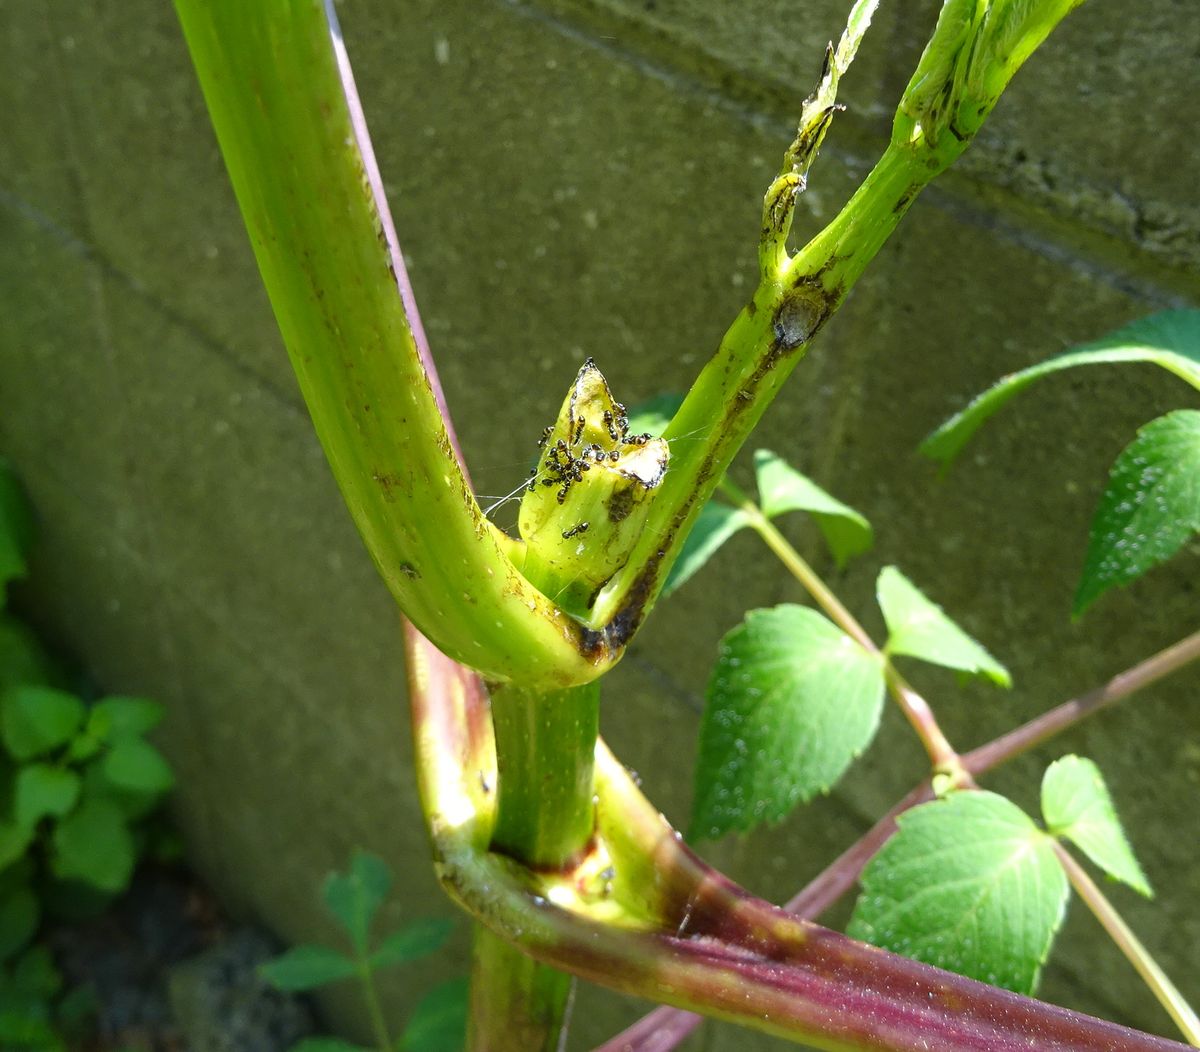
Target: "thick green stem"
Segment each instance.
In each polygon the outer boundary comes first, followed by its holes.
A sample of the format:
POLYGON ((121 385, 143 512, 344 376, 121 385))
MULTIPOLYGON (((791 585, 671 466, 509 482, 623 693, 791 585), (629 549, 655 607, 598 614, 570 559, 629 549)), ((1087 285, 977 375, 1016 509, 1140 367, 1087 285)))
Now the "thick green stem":
POLYGON ((594 832, 594 751, 598 734, 599 688, 594 683, 579 687, 542 693, 511 686, 492 692, 492 714, 497 756, 497 815, 491 847, 536 869, 559 869, 572 863, 588 845, 594 832))
POLYGON ((534 960, 512 944, 481 925, 475 926, 467 1046, 468 1052, 556 1052, 561 1046, 561 1037, 565 1030, 574 977, 534 960))
POLYGON ((176 7, 261 273, 313 422, 350 512, 385 582, 407 615, 445 652, 497 679, 556 686, 592 679, 604 668, 604 655, 581 656, 582 629, 521 576, 508 558, 512 542, 484 518, 452 447, 432 368, 344 51, 321 0, 253 4, 240 0, 177 0, 176 7))
MULTIPOLYGON (((496 813, 491 848, 537 870, 564 871, 577 864, 592 842, 595 829, 594 774, 598 721, 599 687, 591 685, 543 693, 510 686, 492 692, 491 708, 497 760, 496 813)), ((482 926, 476 927, 473 967, 469 1048, 473 1052, 550 1052, 558 1046, 572 985, 571 976, 530 958, 482 926)))

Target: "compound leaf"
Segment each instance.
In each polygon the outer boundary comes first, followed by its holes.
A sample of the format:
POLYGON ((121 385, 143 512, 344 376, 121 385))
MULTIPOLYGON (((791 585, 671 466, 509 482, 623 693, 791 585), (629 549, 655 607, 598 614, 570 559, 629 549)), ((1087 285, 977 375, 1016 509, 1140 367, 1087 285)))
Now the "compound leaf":
POLYGON ((159 751, 140 737, 131 736, 118 739, 107 752, 101 762, 104 775, 108 782, 120 789, 137 793, 158 794, 164 793, 174 785, 174 775, 168 763, 159 751))
POLYGON ((1034 366, 1005 376, 925 439, 919 448, 921 453, 945 464, 951 461, 980 426, 1017 393, 1045 375, 1076 366, 1130 362, 1143 362, 1160 365, 1200 390, 1200 310, 1190 309, 1163 312, 1137 321, 1093 342, 1034 366))
POLYGON ((1089 543, 1082 576, 1074 604, 1074 614, 1081 614, 1092 602, 1112 586, 1128 583, 1174 555, 1193 534, 1200 530, 1200 410, 1176 410, 1141 427, 1135 440, 1117 457, 1091 526, 1089 543))
POLYGON ((385 862, 376 855, 358 849, 352 857, 350 870, 347 874, 333 873, 327 879, 321 892, 326 905, 347 933, 356 949, 362 955, 366 954, 370 927, 375 915, 391 887, 391 874, 385 862))
POLYGON ((969 673, 982 675, 1002 686, 1011 686, 1011 675, 980 644, 970 637, 896 568, 889 566, 882 570, 877 581, 877 598, 888 629, 888 638, 885 649, 889 654, 910 656, 931 663, 969 673))
POLYGON ((385 938, 371 955, 370 964, 374 968, 406 963, 422 958, 436 951, 445 941, 453 929, 453 922, 444 918, 427 918, 410 924, 385 938))
POLYGON ((277 989, 289 992, 306 991, 355 975, 356 963, 335 949, 315 944, 306 944, 295 947, 260 967, 260 974, 277 989))
POLYGON ((132 873, 135 861, 134 843, 122 812, 113 802, 103 799, 85 799, 79 808, 61 820, 55 827, 52 838, 54 850, 51 866, 55 875, 63 880, 78 880, 104 891, 117 892, 125 889, 132 873))
POLYGON ((122 696, 110 696, 100 700, 93 705, 89 713, 89 720, 95 722, 97 734, 110 740, 131 735, 145 734, 160 723, 165 713, 164 706, 157 702, 142 698, 122 696))
POLYGON ((453 979, 436 987, 419 1002, 410 1018, 398 1043, 398 1048, 407 1052, 459 1052, 465 1046, 468 1005, 468 981, 464 979, 453 979))
POLYGON ((73 808, 79 798, 82 780, 77 772, 51 764, 35 763, 22 766, 16 775, 14 793, 14 813, 18 823, 33 828, 45 815, 64 816, 73 808))
POLYGON ((83 722, 85 711, 84 703, 73 694, 45 686, 25 684, 9 688, 0 699, 0 732, 11 756, 18 760, 26 760, 44 755, 67 743, 83 722))
POLYGON ((835 498, 770 450, 756 450, 754 457, 760 506, 768 519, 795 510, 805 511, 811 514, 827 543, 838 567, 844 566, 848 559, 869 549, 873 542, 873 531, 867 519, 854 509, 835 498))
POLYGON ((1053 842, 1018 807, 999 795, 980 791, 963 791, 911 810, 898 818, 898 831, 863 872, 862 889, 847 931, 851 936, 921 961, 1021 993, 1031 994, 1065 912, 1069 884, 1054 853, 1053 842))
POLYGON ((831 787, 850 763, 869 743, 877 727, 884 693, 883 664, 816 611, 793 604, 753 611, 721 641, 718 659, 708 686, 705 712, 702 720, 691 836, 714 838, 732 830, 747 831, 762 823, 782 819, 797 803, 831 787))
POLYGON ((1125 835, 1099 768, 1090 760, 1069 754, 1054 762, 1045 772, 1041 792, 1042 813, 1048 829, 1054 835, 1069 838, 1098 866, 1111 876, 1129 885, 1146 897, 1152 897, 1153 893, 1125 835))

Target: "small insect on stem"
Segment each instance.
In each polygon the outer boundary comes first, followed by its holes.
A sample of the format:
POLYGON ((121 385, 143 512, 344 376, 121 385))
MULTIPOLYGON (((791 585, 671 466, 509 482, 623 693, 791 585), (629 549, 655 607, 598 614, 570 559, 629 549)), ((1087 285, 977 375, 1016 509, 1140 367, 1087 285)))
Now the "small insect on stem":
POLYGON ((590 522, 585 521, 562 533, 563 540, 568 539, 584 533, 589 529, 590 522))
POLYGON ((554 429, 553 425, 549 425, 543 430, 542 434, 537 443, 538 448, 544 447, 554 429))

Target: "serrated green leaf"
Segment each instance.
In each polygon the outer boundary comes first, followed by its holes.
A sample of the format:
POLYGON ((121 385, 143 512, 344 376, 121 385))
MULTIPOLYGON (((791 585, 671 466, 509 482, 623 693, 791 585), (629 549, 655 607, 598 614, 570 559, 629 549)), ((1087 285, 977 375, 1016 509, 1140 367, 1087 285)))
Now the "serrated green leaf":
POLYGON ((760 507, 768 519, 792 511, 804 511, 811 514, 827 543, 839 569, 851 558, 869 549, 873 542, 873 531, 867 519, 854 509, 835 498, 770 450, 756 450, 754 458, 760 507))
POLYGON ((375 1050, 336 1038, 324 1037, 309 1037, 290 1047, 289 1052, 375 1052, 375 1050))
POLYGON ((672 568, 662 592, 664 598, 680 587, 703 566, 730 537, 749 524, 749 518, 744 512, 714 500, 707 503, 699 513, 672 568))
POLYGON ((53 664, 34 634, 28 627, 10 615, 0 613, 0 693, 18 684, 37 685, 49 685, 55 676, 53 664))
POLYGON ((376 968, 411 962, 432 954, 443 944, 453 929, 453 922, 444 918, 427 918, 410 924, 386 937, 370 956, 371 967, 376 968))
POLYGON ((26 557, 32 545, 34 530, 34 517, 25 493, 6 462, 0 458, 0 600, 9 581, 26 575, 26 557))
POLYGON ((156 727, 162 720, 165 714, 165 707, 157 702, 143 698, 120 696, 110 696, 97 701, 89 712, 89 722, 95 722, 95 730, 98 735, 107 739, 144 734, 156 727))
POLYGON ((868 745, 877 727, 884 693, 883 664, 816 611, 792 604, 771 609, 751 611, 743 622, 724 637, 708 687, 705 712, 702 719, 691 837, 714 838, 732 830, 747 831, 764 822, 779 821, 798 803, 832 787, 852 760, 868 745))
POLYGON ((36 894, 27 886, 19 886, 0 898, 0 962, 6 961, 25 946, 37 931, 40 918, 40 905, 36 894))
POLYGON ((46 815, 63 816, 73 808, 79 797, 82 780, 76 771, 43 763, 35 763, 22 766, 16 775, 14 795, 14 813, 18 822, 32 828, 46 815))
POLYGON ((1077 616, 1109 588, 1130 582, 1173 556, 1200 528, 1200 410, 1176 410, 1141 427, 1135 440, 1117 457, 1091 526, 1087 555, 1073 610, 1077 616))
POLYGON ((292 948, 278 957, 260 966, 260 974, 277 989, 289 992, 305 991, 353 976, 356 971, 355 962, 335 949, 315 944, 307 944, 292 948))
POLYGON ((982 675, 1002 686, 1011 687, 1011 675, 983 647, 960 628, 895 567, 888 566, 882 570, 877 581, 877 598, 888 629, 888 639, 884 650, 891 655, 905 655, 938 665, 969 673, 982 675))
POLYGON ((51 862, 52 871, 60 880, 77 880, 109 892, 123 891, 132 875, 135 859, 134 844, 123 814, 113 802, 103 799, 85 799, 78 809, 65 817, 55 827, 52 838, 54 853, 51 862))
POLYGON ((347 933, 359 954, 366 954, 370 927, 376 913, 391 887, 391 874, 385 862, 373 854, 358 849, 352 858, 350 871, 346 874, 334 873, 327 878, 322 893, 326 905, 347 933))
POLYGON ((119 788, 139 793, 163 794, 174 785, 174 776, 169 765, 160 752, 142 738, 133 736, 118 739, 100 761, 106 779, 119 788))
POLYGON ((1200 390, 1200 310, 1176 310, 1153 315, 1130 324, 1093 343, 1086 344, 1068 353, 1006 376, 931 434, 919 447, 922 454, 948 464, 982 424, 1016 394, 1043 376, 1075 366, 1135 362, 1158 364, 1200 390))
POLYGON ((1069 754, 1054 762, 1045 772, 1041 791, 1042 813, 1048 829, 1053 835, 1066 837, 1076 844, 1094 863, 1113 877, 1129 885, 1147 897, 1153 897, 1153 893, 1125 835, 1099 768, 1090 760, 1069 754))
POLYGON ((1069 888, 1051 841, 1020 809, 1004 798, 988 792, 963 790, 900 815, 897 832, 863 872, 862 890, 846 932, 854 937, 921 961, 1021 993, 1032 994, 1054 938, 1064 918, 1069 888))
POLYGON ((79 728, 84 718, 85 708, 81 700, 70 693, 39 685, 19 685, 8 689, 0 699, 0 733, 10 754, 17 760, 26 760, 47 754, 67 743, 79 728))
POLYGON ((436 987, 419 1002, 408 1021, 397 1047, 406 1052, 459 1052, 465 1046, 468 1006, 468 980, 454 979, 436 987))

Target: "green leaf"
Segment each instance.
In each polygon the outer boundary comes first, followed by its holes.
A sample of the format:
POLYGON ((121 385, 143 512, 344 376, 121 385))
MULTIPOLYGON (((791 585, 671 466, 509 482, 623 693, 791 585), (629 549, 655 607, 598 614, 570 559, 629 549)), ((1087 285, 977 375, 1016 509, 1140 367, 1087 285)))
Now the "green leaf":
POLYGON ((731 536, 749 524, 749 517, 742 511, 713 500, 709 502, 701 509, 673 566, 662 591, 663 598, 675 591, 694 575, 731 536))
POLYGON ((174 776, 168 763, 158 750, 140 737, 128 737, 117 740, 100 762, 107 781, 120 788, 140 793, 163 794, 174 785, 174 776))
POLYGON ((1122 881, 1147 897, 1153 897, 1153 893, 1125 835, 1099 768, 1090 760, 1069 754, 1050 765, 1043 778, 1041 794, 1043 818, 1052 835, 1069 838, 1098 866, 1116 879, 1122 881))
POLYGON ((336 950, 322 945, 306 944, 294 948, 260 967, 260 974, 277 989, 290 992, 305 991, 353 976, 356 971, 355 962, 336 950))
POLYGON ((1200 410, 1176 410, 1141 427, 1136 438, 1117 458, 1092 523, 1084 570, 1073 606, 1077 616, 1110 587, 1130 582, 1177 553, 1184 543, 1200 529, 1200 410))
POLYGON ((82 723, 85 713, 83 702, 70 693, 39 685, 18 685, 6 691, 0 701, 0 733, 11 755, 18 760, 25 760, 46 754, 68 742, 82 723))
POLYGON ((1000 686, 1011 687, 1011 675, 985 649, 948 618, 940 608, 921 593, 897 568, 889 566, 882 570, 877 581, 877 598, 889 632, 885 650, 889 655, 905 655, 938 665, 969 673, 983 675, 1000 686))
POLYGON ((336 1038, 326 1037, 309 1037, 290 1047, 289 1052, 375 1052, 375 1050, 336 1038))
POLYGON ((52 840, 54 851, 51 867, 55 875, 63 880, 78 880, 104 891, 122 891, 128 884, 135 862, 134 843, 122 812, 113 802, 103 799, 85 799, 78 809, 61 820, 54 829, 52 840))
POLYGON ((15 821, 0 819, 0 871, 10 865, 25 854, 34 837, 34 827, 15 821))
POLYGON ((32 545, 34 531, 32 510, 22 488, 6 462, 0 458, 0 601, 7 583, 11 580, 25 576, 27 570, 26 557, 32 545))
POLYGON ((960 791, 900 815, 897 832, 863 872, 861 892, 846 933, 903 955, 1018 992, 1031 994, 1064 916, 1068 893, 1068 883, 1054 852, 1053 842, 1018 807, 999 795, 980 791, 960 791))
POLYGON ((369 958, 372 969, 413 961, 429 955, 439 949, 453 929, 453 922, 444 918, 430 918, 414 922, 385 938, 369 958))
POLYGON ((459 1052, 465 1046, 468 1006, 468 980, 462 978, 449 981, 436 987, 418 1003, 399 1040, 398 1048, 407 1052, 459 1052))
POLYGON ((164 717, 165 709, 160 703, 142 698, 118 696, 104 698, 94 704, 89 713, 89 720, 95 722, 97 734, 108 739, 144 734, 156 727, 164 717))
POLYGON ((760 507, 768 519, 792 511, 806 511, 812 515, 827 543, 838 567, 844 566, 848 559, 869 549, 873 542, 873 531, 867 519, 854 509, 836 499, 769 450, 757 450, 754 456, 760 507))
POLYGON ((14 813, 18 822, 32 828, 46 815, 63 816, 73 808, 79 797, 82 780, 77 772, 45 763, 36 763, 22 766, 16 777, 14 799, 14 813))
POLYGON ((391 887, 391 874, 385 862, 379 857, 358 849, 352 858, 350 871, 346 874, 334 873, 327 878, 322 893, 326 905, 350 937, 359 954, 366 954, 370 926, 375 915, 391 887))
POLYGON ((708 686, 706 709, 702 719, 691 837, 714 838, 732 830, 747 831, 762 823, 780 820, 799 802, 831 787, 873 737, 879 720, 884 688, 882 663, 817 612, 794 604, 750 612, 743 623, 725 636, 708 686))
POLYGON ((920 446, 920 453, 946 464, 953 459, 979 427, 1017 393, 1045 375, 1080 365, 1138 362, 1158 364, 1200 390, 1200 310, 1176 310, 1153 315, 1126 326, 1099 340, 1034 366, 1006 376, 931 434, 920 446))
POLYGON ((36 894, 27 886, 19 886, 0 898, 0 963, 7 960, 26 945, 36 932, 40 919, 40 906, 36 894))
POLYGON ((7 614, 0 614, 0 693, 18 684, 47 685, 55 678, 53 664, 34 634, 26 625, 7 614))

